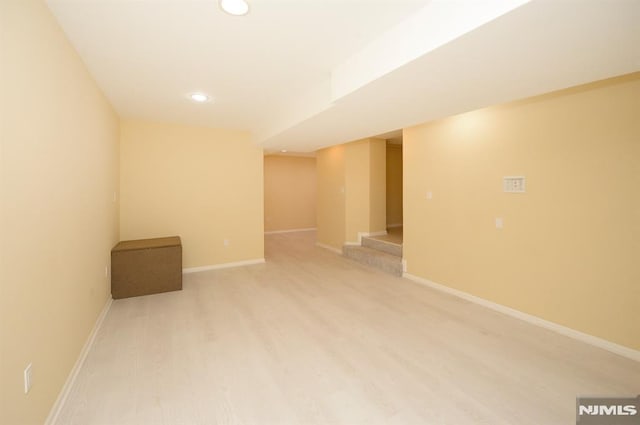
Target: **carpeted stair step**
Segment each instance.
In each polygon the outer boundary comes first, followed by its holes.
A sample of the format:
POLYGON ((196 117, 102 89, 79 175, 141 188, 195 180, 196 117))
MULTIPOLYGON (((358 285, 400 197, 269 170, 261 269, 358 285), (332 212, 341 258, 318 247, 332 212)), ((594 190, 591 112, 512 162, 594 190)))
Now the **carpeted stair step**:
POLYGON ((371 248, 355 245, 351 246, 347 245, 343 247, 343 255, 346 257, 364 264, 375 267, 388 273, 397 276, 402 276, 403 270, 401 257, 397 256, 371 248))
POLYGON ((363 247, 370 248, 385 252, 398 257, 402 257, 402 245, 378 239, 367 237, 363 237, 361 243, 363 247))

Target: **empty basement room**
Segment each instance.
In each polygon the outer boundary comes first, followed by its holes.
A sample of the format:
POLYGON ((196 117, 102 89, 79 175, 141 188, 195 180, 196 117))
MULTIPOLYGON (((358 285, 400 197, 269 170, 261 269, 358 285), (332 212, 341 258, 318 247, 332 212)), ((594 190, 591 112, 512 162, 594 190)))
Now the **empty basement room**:
POLYGON ((237 1, 3 0, 0 4, 0 425, 329 424, 534 425, 640 423, 640 53, 640 2, 633 0, 544 1, 495 0, 241 0, 237 1))

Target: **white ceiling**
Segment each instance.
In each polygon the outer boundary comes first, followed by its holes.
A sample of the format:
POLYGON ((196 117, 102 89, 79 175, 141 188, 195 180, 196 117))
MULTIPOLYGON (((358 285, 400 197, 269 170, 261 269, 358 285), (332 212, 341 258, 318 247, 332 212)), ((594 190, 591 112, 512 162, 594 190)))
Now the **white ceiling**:
POLYGON ((269 150, 311 151, 321 147, 385 133, 432 119, 592 81, 640 70, 640 0, 249 0, 252 9, 246 17, 233 17, 219 10, 216 0, 47 0, 48 5, 102 89, 121 116, 252 131, 255 141, 269 150), (214 97, 214 103, 194 104, 185 97, 193 91, 203 91, 214 97))

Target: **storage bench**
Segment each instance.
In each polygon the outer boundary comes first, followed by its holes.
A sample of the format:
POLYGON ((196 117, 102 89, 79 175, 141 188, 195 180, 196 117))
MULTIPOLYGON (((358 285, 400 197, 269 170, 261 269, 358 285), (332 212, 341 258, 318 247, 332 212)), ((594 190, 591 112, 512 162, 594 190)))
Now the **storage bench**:
POLYGON ((111 286, 112 298, 117 299, 173 291, 182 289, 182 250, 180 237, 171 237, 124 241, 120 242, 111 250, 111 263, 112 273, 111 286))

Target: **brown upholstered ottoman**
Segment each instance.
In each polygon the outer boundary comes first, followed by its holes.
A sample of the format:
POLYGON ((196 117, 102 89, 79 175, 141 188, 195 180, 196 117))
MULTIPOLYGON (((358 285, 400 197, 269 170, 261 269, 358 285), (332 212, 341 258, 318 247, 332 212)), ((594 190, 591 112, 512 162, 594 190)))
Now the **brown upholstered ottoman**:
POLYGON ((120 242, 111 250, 111 262, 112 272, 111 287, 112 297, 115 299, 173 291, 182 289, 182 250, 180 237, 172 237, 125 241, 120 242))

